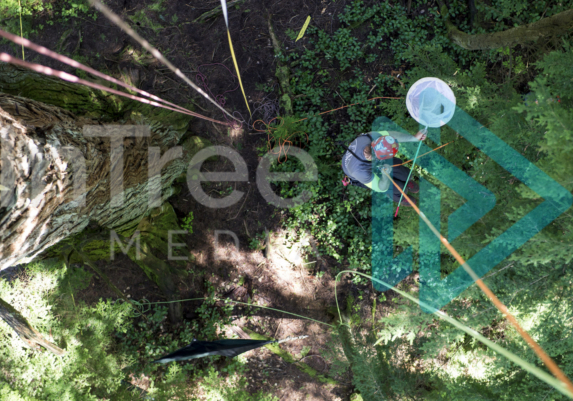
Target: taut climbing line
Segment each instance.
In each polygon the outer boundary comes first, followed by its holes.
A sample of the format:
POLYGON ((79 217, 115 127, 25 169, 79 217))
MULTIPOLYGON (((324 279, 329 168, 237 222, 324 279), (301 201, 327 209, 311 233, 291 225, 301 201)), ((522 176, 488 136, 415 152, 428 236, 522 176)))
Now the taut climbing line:
POLYGON ((420 210, 394 181, 389 175, 383 172, 389 179, 392 183, 402 194, 412 206, 416 212, 452 255, 476 283, 496 307, 507 319, 537 355, 556 378, 566 385, 570 393, 573 394, 573 384, 570 380, 551 358, 527 332, 518 322, 515 317, 511 314, 507 308, 486 285, 446 239, 440 233, 420 210))
MULTIPOLYGON (((570 398, 573 398, 573 393, 570 392, 566 384, 552 376, 533 364, 528 362, 511 352, 485 337, 479 333, 443 312, 410 295, 383 281, 366 274, 357 271, 349 270, 343 270, 336 275, 335 280, 335 299, 340 319, 342 323, 342 318, 338 302, 337 293, 337 283, 341 275, 347 273, 356 274, 370 279, 394 291, 403 297, 429 310, 441 319, 446 321, 484 344, 496 352, 502 355, 520 367, 556 389, 570 398)), ((379 338, 374 345, 378 345, 384 338, 379 338)))
POLYGON ((132 306, 139 308, 138 312, 142 315, 150 309, 144 309, 144 305, 161 304, 166 304, 179 302, 192 301, 205 300, 203 301, 212 300, 235 303, 241 305, 265 309, 271 310, 291 315, 325 325, 333 328, 334 326, 325 322, 320 321, 312 318, 300 315, 282 310, 269 307, 242 302, 229 299, 223 299, 212 297, 206 297, 202 298, 196 298, 176 300, 170 301, 150 302, 146 300, 146 299, 142 302, 131 300, 132 306))
POLYGON ((185 112, 193 112, 173 103, 164 100, 154 95, 125 83, 78 62, 63 55, 59 54, 44 47, 36 44, 27 39, 23 38, 0 29, 0 36, 5 38, 15 43, 31 49, 41 54, 49 57, 73 67, 77 68, 103 79, 150 98, 157 101, 171 106, 185 112))
POLYGON ((146 40, 144 39, 138 34, 126 23, 117 15, 114 13, 106 6, 97 0, 89 0, 90 4, 100 11, 107 18, 135 40, 144 48, 152 54, 155 58, 161 62, 180 78, 197 91, 230 117, 239 122, 241 122, 222 107, 205 92, 190 80, 181 70, 177 68, 170 62, 154 47, 146 40))
POLYGON ((178 109, 168 106, 143 98, 129 94, 98 84, 81 79, 74 75, 62 71, 56 70, 50 68, 39 64, 31 63, 13 57, 5 53, 0 53, 0 61, 9 63, 24 67, 45 75, 52 76, 52 75, 64 80, 104 91, 144 103, 181 113, 201 118, 213 122, 228 126, 229 124, 203 116, 194 112, 183 109, 178 109))

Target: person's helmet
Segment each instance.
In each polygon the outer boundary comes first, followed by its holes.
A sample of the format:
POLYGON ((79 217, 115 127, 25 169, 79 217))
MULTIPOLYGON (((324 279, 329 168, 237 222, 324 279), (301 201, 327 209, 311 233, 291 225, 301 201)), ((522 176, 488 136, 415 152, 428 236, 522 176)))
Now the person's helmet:
POLYGON ((373 153, 378 160, 382 160, 389 159, 394 157, 398 151, 399 146, 397 141, 391 136, 381 136, 371 143, 373 153))

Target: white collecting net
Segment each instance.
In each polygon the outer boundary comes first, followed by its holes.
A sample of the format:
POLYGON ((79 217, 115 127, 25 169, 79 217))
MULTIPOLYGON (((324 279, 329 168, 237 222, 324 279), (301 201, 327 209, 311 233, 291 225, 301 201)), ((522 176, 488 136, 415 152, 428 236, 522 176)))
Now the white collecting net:
POLYGON ((427 77, 416 81, 409 90, 406 99, 406 104, 409 112, 412 117, 423 126, 435 128, 443 126, 454 116, 456 100, 454 93, 446 83, 437 78, 427 77))

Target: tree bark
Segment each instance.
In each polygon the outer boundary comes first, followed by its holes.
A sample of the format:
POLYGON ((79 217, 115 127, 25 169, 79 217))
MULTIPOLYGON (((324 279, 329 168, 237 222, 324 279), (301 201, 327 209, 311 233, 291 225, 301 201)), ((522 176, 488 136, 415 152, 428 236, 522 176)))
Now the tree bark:
POLYGON ((20 97, 0 94, 0 126, 2 154, 0 168, 3 186, 11 189, 0 191, 0 269, 20 263, 27 263, 43 251, 66 237, 81 232, 91 220, 103 227, 120 232, 134 228, 149 209, 148 188, 161 188, 161 202, 174 193, 172 182, 186 170, 189 153, 194 153, 197 146, 195 137, 188 143, 183 143, 184 156, 166 164, 160 175, 148 180, 148 147, 158 146, 162 154, 170 147, 175 147, 181 139, 181 133, 168 128, 151 126, 150 137, 124 138, 123 204, 117 207, 110 202, 110 144, 107 138, 83 136, 83 127, 98 123, 87 119, 76 119, 72 113, 59 108, 20 97), (74 176, 79 177, 85 171, 85 188, 74 188, 74 176), (77 152, 85 161, 85 166, 73 166, 72 153, 77 152))
MULTIPOLYGON (((549 38, 563 35, 573 28, 573 9, 559 13, 548 18, 547 17, 533 23, 513 28, 500 32, 472 35, 467 34, 459 30, 451 21, 449 17, 445 17, 445 23, 448 30, 448 37, 455 44, 468 50, 482 50, 502 48, 525 44, 536 41, 542 38, 549 38)), ((448 9, 442 0, 438 0, 442 16, 447 15, 448 9)))
MULTIPOLYGON (((87 115, 98 118, 104 116, 108 121, 121 118, 125 111, 134 103, 128 100, 120 99, 116 96, 103 93, 84 86, 73 84, 56 78, 48 77, 31 71, 22 67, 18 67, 7 63, 0 63, 0 92, 42 102, 62 108, 72 112, 76 115, 87 115)), ((93 81, 104 81, 99 83, 109 85, 106 81, 96 79, 93 81)))
MULTIPOLYGON (((118 102, 116 98, 75 85, 43 77, 31 72, 2 64, 0 68, 0 90, 26 95, 37 100, 0 92, 0 270, 19 263, 28 263, 49 248, 72 236, 81 233, 90 222, 121 235, 133 232, 152 210, 166 211, 165 207, 157 208, 177 191, 172 184, 175 179, 182 176, 195 153, 211 143, 198 137, 185 138, 190 117, 145 106, 118 102), (98 120, 118 121, 114 127, 104 126, 105 130, 143 127, 148 136, 125 137, 115 145, 123 148, 123 157, 111 162, 114 153, 110 138, 85 135, 85 130, 103 126, 98 120), (123 204, 112 203, 112 180, 123 179, 123 204), (158 158, 180 146, 180 151, 164 163, 158 158), (150 205, 149 194, 154 191, 160 194, 158 202, 150 205), (113 175, 114 167, 118 166, 117 160, 122 160, 120 174, 113 175), (160 152, 151 158, 152 147, 160 152)), ((138 263, 149 277, 154 280, 169 300, 178 299, 176 280, 178 270, 151 254, 153 250, 144 240, 144 258, 138 263)), ((0 299, 0 318, 4 319, 30 347, 41 345, 59 355, 63 351, 47 341, 12 307, 0 299)), ((156 237, 167 236, 168 229, 178 229, 174 212, 161 233, 155 233, 156 237)), ((170 304, 170 317, 174 322, 181 319, 180 303, 170 304)), ((109 259, 110 240, 94 241, 93 246, 101 248, 109 259)), ((129 257, 138 258, 134 252, 128 252, 129 257)))

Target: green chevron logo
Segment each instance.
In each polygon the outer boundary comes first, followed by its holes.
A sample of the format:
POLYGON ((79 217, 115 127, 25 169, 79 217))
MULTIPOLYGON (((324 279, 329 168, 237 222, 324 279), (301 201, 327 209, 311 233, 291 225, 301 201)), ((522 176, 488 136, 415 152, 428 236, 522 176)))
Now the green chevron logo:
MULTIPOLYGON (((573 196, 567 190, 456 105, 456 112, 448 125, 536 193, 543 197, 544 201, 467 261, 480 278, 514 252, 569 208, 573 202, 573 196)), ((432 153, 416 162, 441 182, 464 198, 467 202, 448 217, 448 240, 451 242, 492 209, 496 202, 494 194, 436 153, 432 153)), ((413 254, 411 246, 395 257, 393 253, 393 202, 383 194, 373 192, 372 199, 373 231, 372 244, 372 276, 395 286, 412 272, 413 254)), ((420 244, 420 300, 439 310, 472 284, 474 280, 460 267, 441 280, 440 265, 440 242, 420 218, 419 234, 420 244)), ((440 229, 440 190, 422 178, 420 182, 420 209, 438 230, 440 229)), ((408 153, 412 153, 417 145, 406 143, 400 145, 408 153)), ((375 289, 382 291, 389 289, 374 282, 375 289)), ((395 125, 383 128, 406 132, 395 125)), ((421 153, 431 149, 422 145, 421 153)), ((442 97, 441 102, 449 101, 442 97)), ((435 92, 432 96, 441 96, 435 92)))

